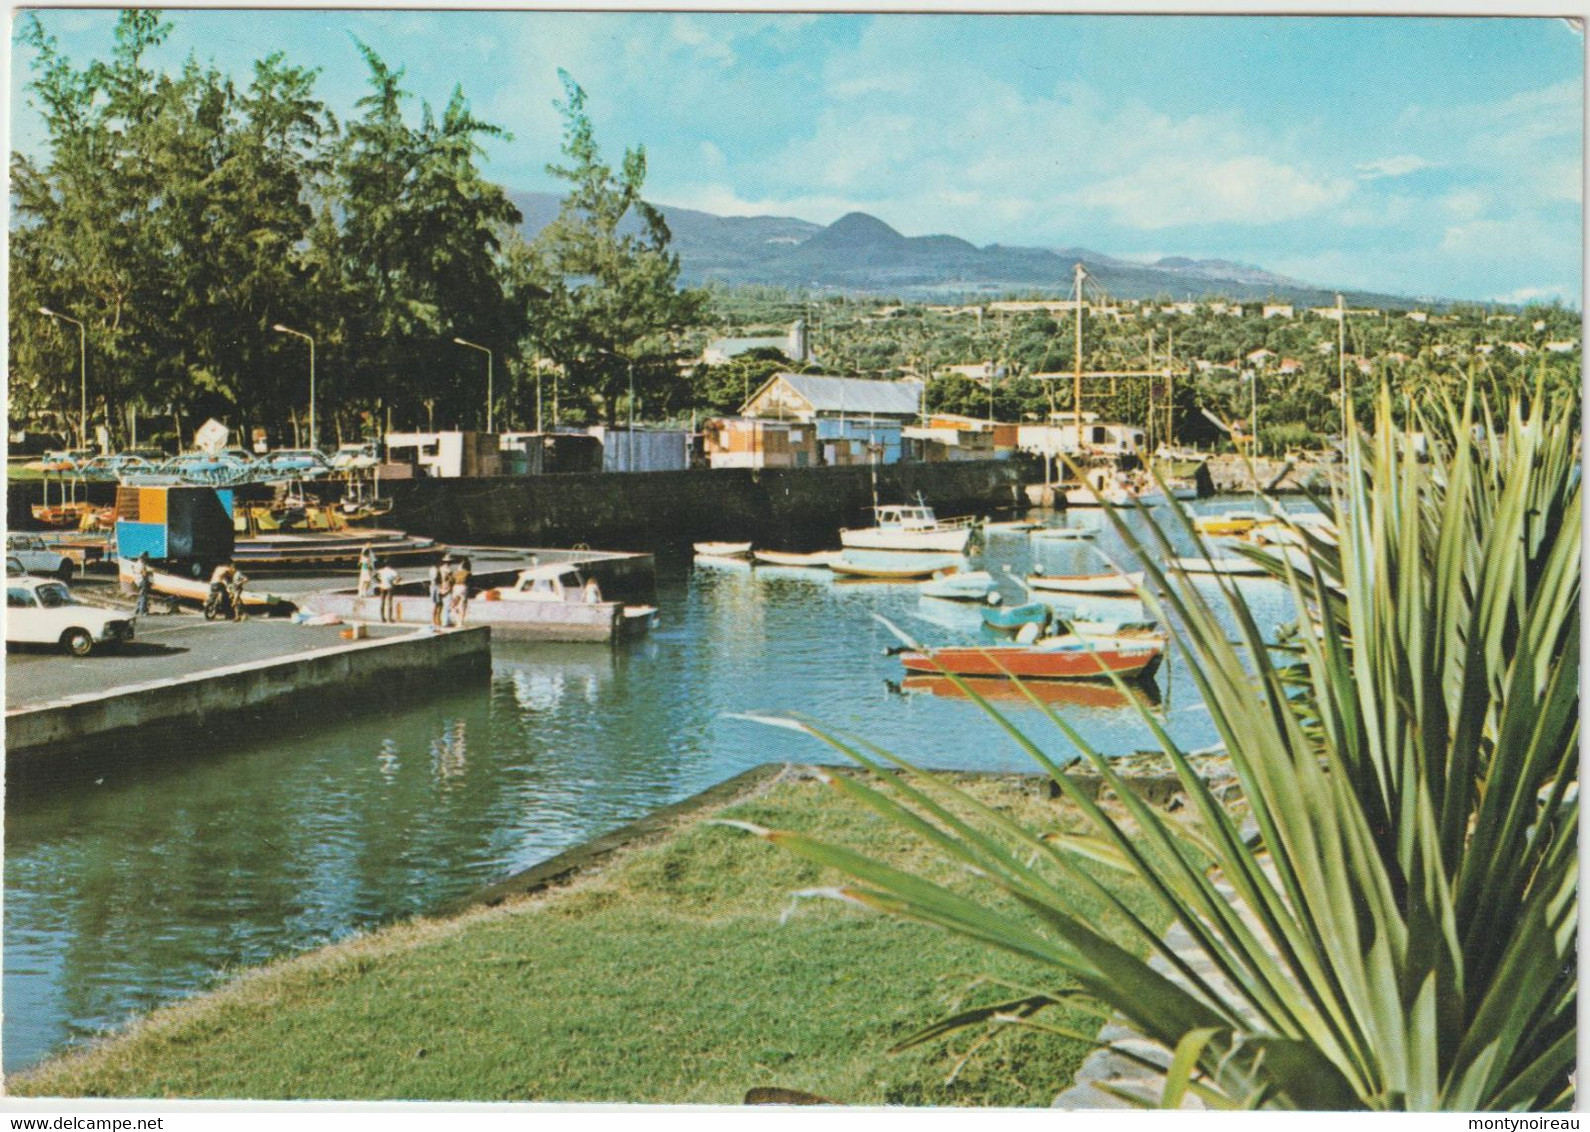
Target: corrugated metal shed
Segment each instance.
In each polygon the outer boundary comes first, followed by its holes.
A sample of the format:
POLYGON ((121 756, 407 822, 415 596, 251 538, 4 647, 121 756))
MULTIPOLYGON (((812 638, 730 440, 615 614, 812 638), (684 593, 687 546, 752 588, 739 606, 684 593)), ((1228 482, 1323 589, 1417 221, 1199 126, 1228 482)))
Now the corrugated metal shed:
POLYGON ((772 387, 782 383, 808 404, 814 413, 825 415, 833 414, 914 417, 920 414, 922 386, 914 382, 892 382, 783 372, 775 375, 747 404, 746 409, 749 413, 772 387))

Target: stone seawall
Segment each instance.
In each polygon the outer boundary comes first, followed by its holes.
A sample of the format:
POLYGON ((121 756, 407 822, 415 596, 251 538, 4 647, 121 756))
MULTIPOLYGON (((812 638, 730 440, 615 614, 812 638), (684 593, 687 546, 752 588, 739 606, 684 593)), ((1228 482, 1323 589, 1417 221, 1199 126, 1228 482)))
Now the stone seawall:
MULTIPOLYGON (((868 525, 872 503, 871 472, 866 466, 799 469, 730 469, 624 474, 583 474, 475 479, 394 481, 382 486, 395 502, 387 524, 454 543, 532 546, 574 546, 654 551, 705 540, 751 540, 763 548, 810 550, 836 546, 839 527, 868 525)), ((1015 504, 1021 478, 1018 465, 1006 461, 889 465, 877 469, 878 499, 882 503, 914 501, 919 492, 941 517, 986 512, 1015 504)))
MULTIPOLYGON (((454 543, 552 547, 584 545, 606 549, 655 550, 706 540, 753 540, 761 547, 807 551, 836 545, 840 526, 867 526, 872 503, 871 470, 865 466, 792 469, 725 469, 640 473, 601 473, 465 479, 384 480, 380 491, 394 500, 394 509, 381 524, 454 543)), ((913 502, 919 492, 942 518, 1012 506, 1022 478, 1022 465, 1014 461, 893 464, 877 468, 879 502, 913 502)), ((42 487, 36 480, 8 483, 8 522, 13 529, 32 527, 29 505, 42 501, 42 487)), ((90 485, 89 499, 113 502, 114 485, 90 485)))
POLYGON ((223 729, 255 729, 291 704, 334 705, 338 719, 357 706, 377 707, 407 702, 461 678, 488 679, 490 667, 490 630, 481 627, 434 634, 419 633, 353 643, 82 694, 6 712, 6 770, 10 776, 36 771, 60 758, 80 771, 95 765, 96 758, 118 759, 140 746, 131 741, 157 735, 173 749, 210 749, 223 729))

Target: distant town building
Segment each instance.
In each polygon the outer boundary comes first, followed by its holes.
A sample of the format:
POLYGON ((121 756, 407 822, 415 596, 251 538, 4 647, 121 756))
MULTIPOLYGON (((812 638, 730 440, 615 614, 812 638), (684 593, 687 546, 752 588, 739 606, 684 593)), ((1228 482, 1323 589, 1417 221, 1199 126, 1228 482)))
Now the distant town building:
POLYGON ((902 429, 921 415, 923 390, 921 382, 907 381, 893 382, 784 372, 773 376, 747 400, 740 413, 747 418, 771 418, 815 423, 823 463, 838 464, 866 461, 854 459, 860 451, 867 459, 876 454, 879 463, 896 463, 902 459, 902 429))
POLYGON ((791 362, 803 364, 811 359, 804 320, 796 320, 786 335, 766 337, 729 337, 716 339, 707 346, 702 355, 702 361, 708 365, 722 365, 739 355, 758 349, 775 349, 784 353, 791 362))
POLYGON ((1421 310, 1408 311, 1405 317, 1409 320, 1418 323, 1427 323, 1429 319, 1428 313, 1421 310))
POLYGON ((1513 341, 1504 343, 1506 349, 1518 356, 1525 356, 1531 352, 1531 347, 1524 343, 1513 341))
POLYGON ((998 368, 992 361, 986 362, 950 365, 943 368, 943 373, 963 376, 979 382, 986 382, 997 375, 998 368))
POLYGON ((1264 368, 1273 359, 1277 356, 1273 351, 1261 347, 1246 355, 1246 361, 1259 368, 1264 368))
POLYGON ((815 466, 820 461, 815 425, 805 422, 738 418, 723 418, 703 421, 702 430, 704 451, 709 465, 714 468, 762 468, 815 466))
POLYGON ((1290 304, 1265 304, 1262 308, 1262 316, 1266 319, 1277 317, 1291 320, 1294 316, 1294 307, 1290 304))
POLYGON ((586 431, 602 443, 602 470, 608 472, 642 472, 687 470, 690 465, 692 434, 689 430, 612 428, 593 426, 586 431))
POLYGON ((1574 352, 1580 348, 1580 342, 1568 340, 1559 340, 1555 341, 1549 341, 1543 344, 1543 349, 1549 352, 1562 354, 1574 352))
POLYGON ((1123 455, 1141 451, 1146 443, 1146 433, 1137 427, 1119 423, 1100 421, 1097 413, 1085 411, 1081 414, 1081 429, 1076 426, 1074 414, 1068 412, 1052 414, 1051 423, 1040 425, 1020 425, 1018 431, 1018 444, 1021 450, 1052 458, 1058 454, 1074 455, 1082 453, 1123 455))
POLYGON ((1008 459, 1015 453, 1018 441, 1018 426, 952 414, 940 414, 930 416, 923 426, 908 426, 902 431, 908 453, 912 458, 927 462, 1008 459))
POLYGON ((1278 367, 1278 372, 1283 375, 1287 375, 1295 373, 1303 369, 1303 364, 1296 359, 1286 357, 1281 360, 1278 367))
POLYGON ((501 448, 498 434, 492 433, 453 430, 436 432, 386 433, 385 440, 388 463, 407 465, 418 470, 419 475, 436 478, 450 478, 500 475, 502 469, 501 448))

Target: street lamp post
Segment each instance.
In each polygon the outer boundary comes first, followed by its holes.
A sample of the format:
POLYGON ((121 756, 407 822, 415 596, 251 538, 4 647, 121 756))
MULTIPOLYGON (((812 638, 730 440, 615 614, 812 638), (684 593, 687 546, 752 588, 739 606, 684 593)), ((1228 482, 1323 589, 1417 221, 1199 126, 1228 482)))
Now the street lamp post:
POLYGON ((490 433, 494 432, 493 397, 493 355, 491 350, 483 346, 456 336, 452 341, 456 344, 485 353, 487 357, 486 432, 490 433))
POLYGON ((318 449, 317 437, 315 367, 315 341, 310 335, 278 323, 271 327, 274 331, 302 338, 309 343, 309 448, 318 449))
POLYGON ((72 323, 78 327, 80 336, 80 413, 78 433, 78 445, 80 449, 87 447, 86 440, 87 413, 86 400, 86 328, 81 321, 55 311, 47 307, 39 307, 39 313, 49 318, 72 323))

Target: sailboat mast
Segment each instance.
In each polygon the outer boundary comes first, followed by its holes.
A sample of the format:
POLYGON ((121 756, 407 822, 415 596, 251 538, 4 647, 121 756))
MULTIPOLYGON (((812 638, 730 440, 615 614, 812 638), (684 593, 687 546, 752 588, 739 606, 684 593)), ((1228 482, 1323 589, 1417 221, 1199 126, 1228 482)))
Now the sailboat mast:
POLYGON ((1083 265, 1079 262, 1074 265, 1075 279, 1074 291, 1076 320, 1075 339, 1074 405, 1073 421, 1078 449, 1082 447, 1081 441, 1082 433, 1081 407, 1082 397, 1082 321, 1083 317, 1082 282, 1084 272, 1083 265))

